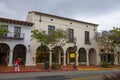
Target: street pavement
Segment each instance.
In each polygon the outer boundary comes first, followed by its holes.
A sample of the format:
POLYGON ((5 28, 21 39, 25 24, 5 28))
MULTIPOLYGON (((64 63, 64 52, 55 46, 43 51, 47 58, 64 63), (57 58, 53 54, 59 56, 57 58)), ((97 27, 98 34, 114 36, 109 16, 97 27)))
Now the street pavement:
POLYGON ((1 73, 0 76, 0 80, 102 80, 101 78, 103 75, 104 74, 110 75, 114 72, 119 72, 120 70, 116 69, 117 70, 91 70, 83 71, 85 70, 81 71, 58 71, 54 72, 56 71, 52 72, 31 72, 17 73, 1 73))
POLYGON ((38 76, 34 77, 30 77, 18 78, 8 78, 0 79, 1 80, 65 80, 65 77, 63 76, 58 76, 60 75, 56 76, 42 76, 36 77, 38 76))

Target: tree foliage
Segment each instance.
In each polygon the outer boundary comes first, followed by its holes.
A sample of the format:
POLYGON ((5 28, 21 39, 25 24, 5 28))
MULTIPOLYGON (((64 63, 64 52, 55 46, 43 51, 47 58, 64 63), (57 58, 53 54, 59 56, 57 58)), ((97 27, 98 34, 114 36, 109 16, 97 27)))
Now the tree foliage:
POLYGON ((108 62, 108 54, 112 51, 110 50, 114 50, 115 46, 115 44, 113 38, 113 33, 110 31, 102 31, 101 33, 97 32, 95 35, 95 38, 101 48, 104 50, 103 53, 106 54, 106 59, 108 62))
POLYGON ((120 43, 120 28, 116 28, 114 27, 111 31, 113 34, 112 33, 113 37, 112 35, 112 40, 114 40, 114 44, 115 42, 118 46, 120 43))
POLYGON ((46 31, 33 30, 32 33, 32 37, 34 38, 39 42, 45 44, 43 45, 57 46, 57 45, 62 46, 66 44, 64 43, 66 43, 68 39, 68 35, 66 31, 64 31, 61 29, 55 29, 57 30, 53 30, 49 31, 49 34, 46 33, 46 31))
POLYGON ((50 38, 51 42, 50 46, 63 46, 67 43, 68 39, 68 33, 67 32, 62 30, 63 29, 56 29, 56 31, 51 30, 53 31, 51 31, 52 35, 48 36, 52 38, 50 38))
POLYGON ((34 38, 39 42, 44 44, 45 45, 51 44, 50 43, 50 41, 48 36, 45 31, 34 30, 30 31, 32 32, 32 38, 34 38))
POLYGON ((0 25, 0 36, 2 36, 7 33, 9 32, 9 31, 5 29, 3 25, 0 25))

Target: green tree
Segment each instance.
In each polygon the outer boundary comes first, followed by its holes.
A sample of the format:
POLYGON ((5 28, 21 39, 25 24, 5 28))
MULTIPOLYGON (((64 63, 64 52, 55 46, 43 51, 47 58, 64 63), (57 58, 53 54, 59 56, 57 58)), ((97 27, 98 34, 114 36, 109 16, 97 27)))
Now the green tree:
MULTIPOLYGON (((54 48, 56 46, 63 46, 67 43, 68 39, 68 33, 65 31, 61 29, 58 29, 54 30, 49 30, 47 35, 46 31, 33 30, 32 33, 32 37, 38 41, 38 42, 43 44, 44 45, 50 46, 50 47, 54 48)), ((57 53, 55 49, 53 52, 53 49, 49 51, 51 51, 54 53, 53 54, 57 55, 55 54, 57 53)), ((58 50, 57 49, 57 51, 58 51, 58 50)))
POLYGON ((58 29, 54 30, 56 31, 52 30, 49 32, 53 34, 49 36, 51 42, 50 45, 51 46, 55 47, 56 46, 64 46, 68 41, 68 33, 65 31, 61 29, 58 29))
POLYGON ((47 31, 40 31, 36 29, 31 31, 32 33, 32 38, 36 39, 37 41, 38 42, 44 45, 48 45, 52 42, 51 41, 49 38, 47 33, 45 32, 47 31))
POLYGON ((51 30, 50 33, 52 33, 52 35, 50 35, 51 42, 50 46, 53 47, 54 47, 53 53, 55 56, 55 65, 56 65, 58 57, 57 57, 60 52, 60 48, 59 50, 60 46, 64 46, 68 41, 68 33, 67 32, 62 30, 63 29, 56 29, 56 31, 51 30))
MULTIPOLYGON (((98 43, 101 48, 102 46, 103 51, 102 54, 104 54, 106 59, 105 59, 107 63, 108 61, 108 54, 112 51, 110 50, 114 50, 115 46, 114 40, 113 39, 113 35, 111 31, 102 31, 101 33, 97 32, 95 35, 95 38, 98 43)), ((101 54, 101 53, 100 52, 100 54, 101 54)))
POLYGON ((9 32, 9 31, 4 28, 4 25, 0 25, 0 37, 1 37, 5 34, 9 32))
POLYGON ((120 47, 120 28, 117 28, 113 27, 112 31, 111 29, 112 35, 112 40, 114 40, 114 43, 118 46, 120 47))
POLYGON ((37 41, 45 45, 50 45, 52 47, 53 46, 54 47, 59 45, 60 46, 64 46, 68 40, 68 33, 67 32, 62 30, 62 29, 51 30, 50 33, 52 34, 47 34, 46 31, 40 31, 35 29, 35 30, 30 31, 32 32, 32 38, 36 39, 37 41))

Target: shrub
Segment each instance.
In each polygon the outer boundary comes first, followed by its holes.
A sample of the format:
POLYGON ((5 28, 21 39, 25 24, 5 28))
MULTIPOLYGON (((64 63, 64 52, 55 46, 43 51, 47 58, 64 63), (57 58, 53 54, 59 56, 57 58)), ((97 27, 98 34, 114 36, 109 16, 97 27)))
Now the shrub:
POLYGON ((105 75, 103 76, 103 80, 120 80, 120 72, 116 73, 111 74, 113 75, 105 75))
POLYGON ((61 67, 61 65, 57 63, 53 63, 52 65, 52 69, 60 69, 61 67))
POLYGON ((110 66, 108 62, 104 62, 102 65, 102 67, 106 68, 110 68, 110 66))

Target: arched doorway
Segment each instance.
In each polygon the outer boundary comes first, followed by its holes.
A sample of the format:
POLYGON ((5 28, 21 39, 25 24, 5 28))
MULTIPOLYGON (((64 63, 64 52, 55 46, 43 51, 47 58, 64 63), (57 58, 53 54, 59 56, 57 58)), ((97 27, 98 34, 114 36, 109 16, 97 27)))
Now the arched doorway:
POLYGON ((55 63, 63 64, 63 59, 64 53, 62 52, 64 52, 62 47, 60 46, 55 46, 57 47, 53 48, 52 58, 52 62, 57 62, 55 63))
POLYGON ((69 47, 68 49, 67 47, 66 56, 66 63, 68 64, 75 63, 75 57, 74 48, 73 47, 69 47), (71 57, 72 56, 74 57, 71 57))
POLYGON ((9 52, 10 54, 9 50, 10 52, 10 47, 6 44, 4 43, 0 43, 0 65, 7 65, 9 61, 9 52))
POLYGON ((15 59, 20 58, 22 62, 21 63, 21 64, 25 64, 26 58, 26 47, 24 45, 20 44, 19 44, 14 47, 13 56, 13 61, 15 61, 15 59))
POLYGON ((43 45, 41 46, 39 46, 36 51, 36 61, 37 65, 39 63, 44 63, 45 61, 49 61, 49 48, 47 46, 43 45))
POLYGON ((96 50, 93 48, 92 47, 89 51, 89 64, 96 65, 97 61, 96 50))
POLYGON ((79 54, 78 60, 79 64, 86 64, 86 52, 85 48, 80 48, 78 52, 79 54))

